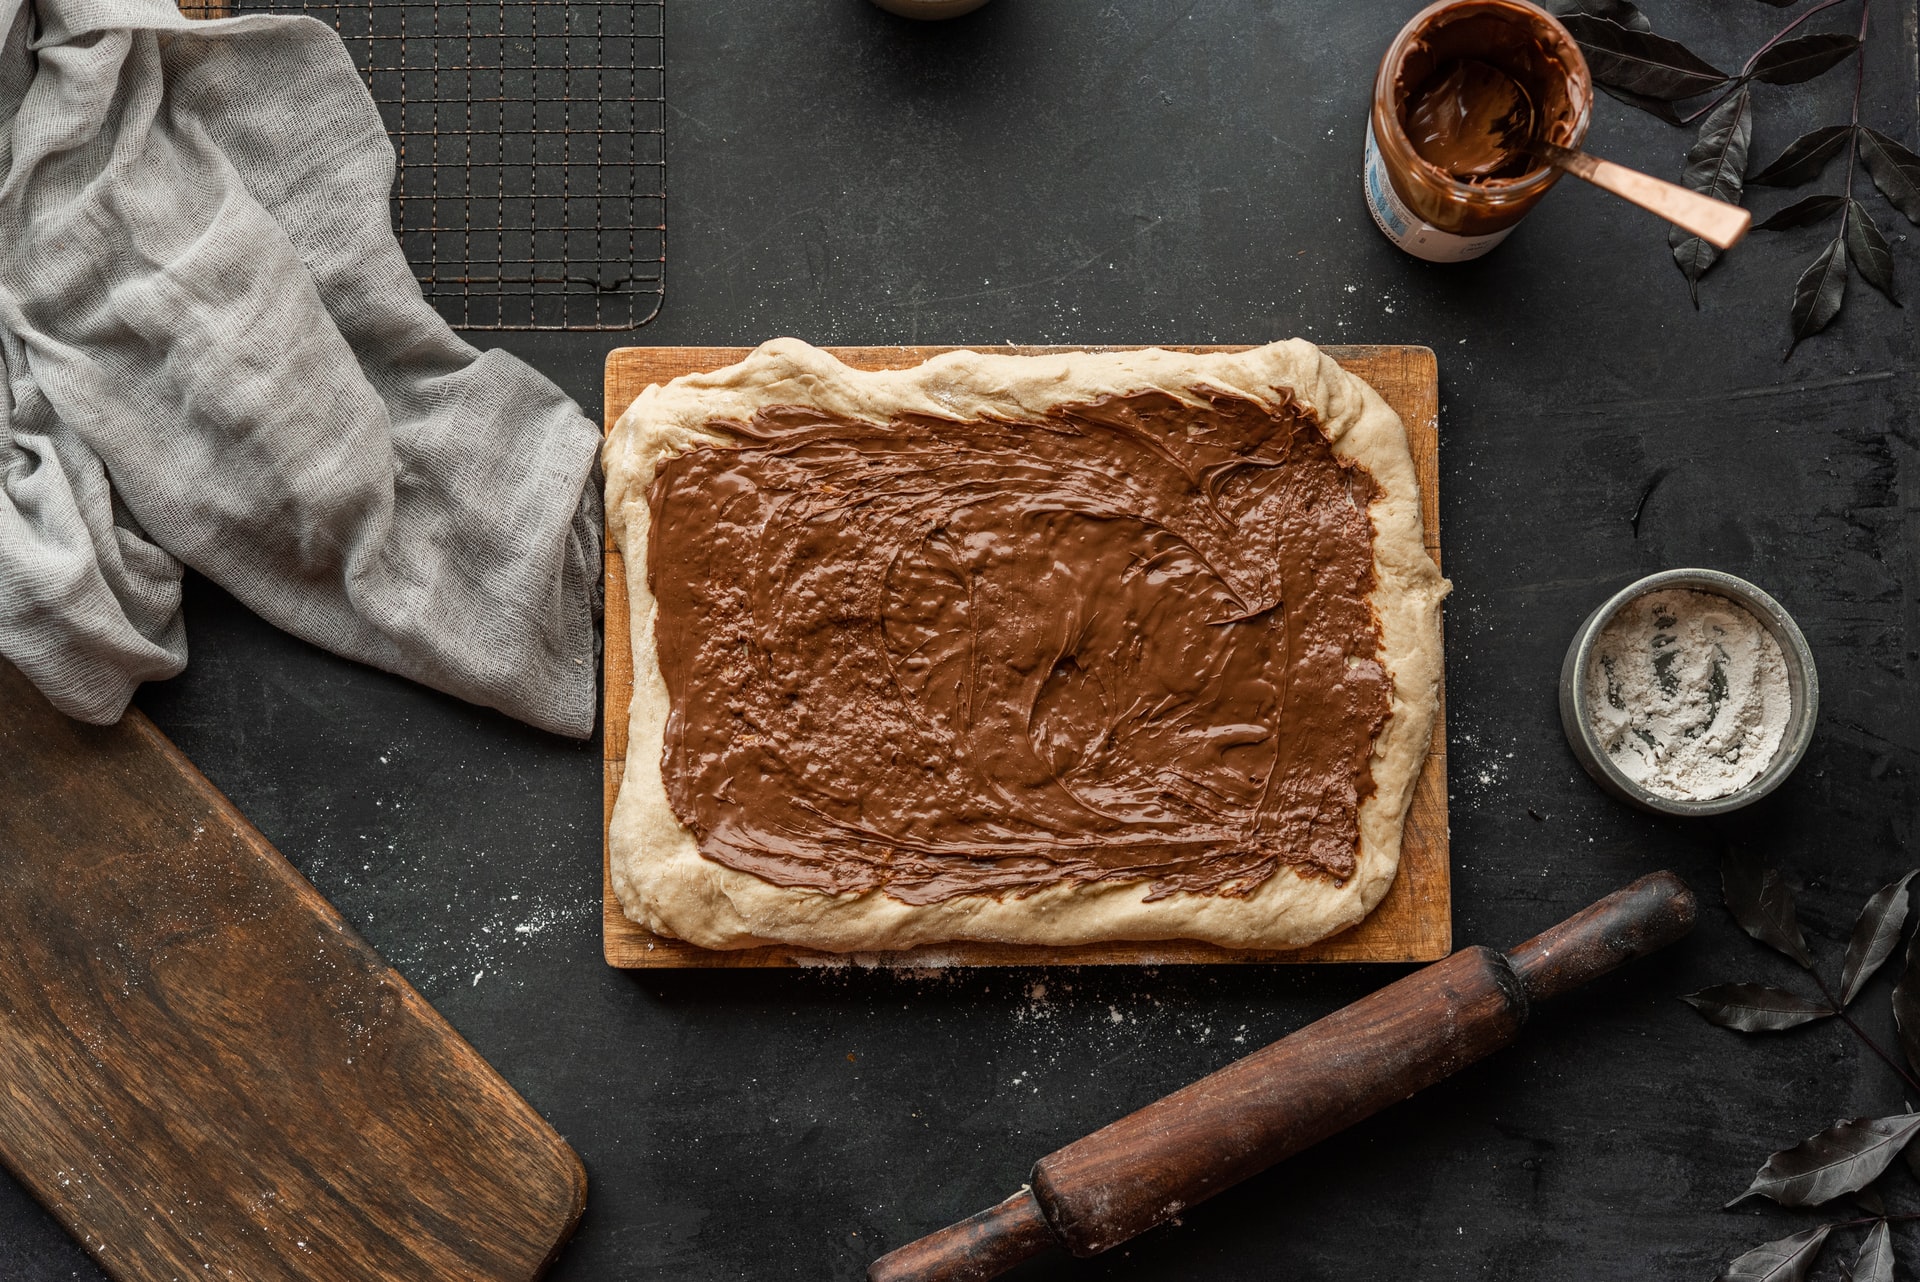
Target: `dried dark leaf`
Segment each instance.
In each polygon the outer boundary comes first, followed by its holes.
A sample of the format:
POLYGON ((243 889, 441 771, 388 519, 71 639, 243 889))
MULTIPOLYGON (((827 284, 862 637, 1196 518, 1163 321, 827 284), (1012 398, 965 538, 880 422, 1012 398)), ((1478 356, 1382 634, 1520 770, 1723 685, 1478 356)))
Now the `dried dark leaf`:
POLYGON ((1851 1272, 1852 1282, 1894 1282, 1894 1260, 1888 1221, 1882 1217, 1870 1230, 1862 1243, 1851 1272))
POLYGON ((1860 47, 1858 36, 1836 33, 1826 33, 1803 36, 1781 42, 1766 51, 1753 64, 1751 73, 1754 78, 1766 83, 1781 85, 1801 83, 1814 78, 1844 61, 1860 47))
POLYGON ((1866 208, 1860 202, 1849 200, 1843 227, 1849 258, 1853 266, 1867 282, 1897 306, 1901 305, 1895 294, 1893 261, 1887 240, 1866 208))
POLYGON ((1797 186, 1819 176, 1827 163, 1844 149, 1854 132, 1852 124, 1826 127, 1808 132, 1790 144, 1775 160, 1747 179, 1748 184, 1786 187, 1797 186))
POLYGON ((1859 152, 1861 159, 1879 190, 1910 222, 1920 225, 1920 157, 1901 144, 1876 130, 1863 127, 1860 132, 1859 152))
MULTIPOLYGON (((1738 205, 1741 200, 1752 129, 1751 92, 1744 86, 1706 116, 1695 143, 1686 153, 1687 165, 1681 178, 1684 185, 1695 191, 1738 205)), ((1690 295, 1697 307, 1697 281, 1719 258, 1720 250, 1675 226, 1670 232, 1669 241, 1677 266, 1688 282, 1690 295)))
MULTIPOLYGON (((1850 1003, 1867 981, 1892 954, 1899 942, 1909 908, 1907 886, 1917 872, 1910 872, 1897 881, 1882 888, 1870 897, 1857 920, 1846 951, 1839 999, 1843 1006, 1850 1003)), ((1885 242, 1882 238, 1881 247, 1885 253, 1885 242)))
POLYGON ((1700 238, 1684 233, 1676 227, 1670 232, 1669 241, 1676 265, 1688 282, 1690 300, 1698 308, 1698 281, 1718 260, 1720 251, 1700 238))
POLYGON ((1753 225, 1753 230, 1782 230, 1808 225, 1839 211, 1847 202, 1846 198, 1833 194, 1822 194, 1804 198, 1778 211, 1764 220, 1753 225))
POLYGON ((1892 1007, 1902 1048, 1909 1065, 1916 1073, 1920 1073, 1920 935, 1908 947, 1903 972, 1892 993, 1892 1007))
POLYGON ((1555 14, 1563 20, 1567 17, 1582 14, 1611 21, 1627 29, 1644 32, 1651 32, 1651 24, 1635 5, 1626 0, 1574 0, 1556 7, 1555 14))
POLYGON ((1791 311, 1793 338, 1787 355, 1804 339, 1824 329, 1838 313, 1844 301, 1847 272, 1846 242, 1843 236, 1837 236, 1809 266, 1797 281, 1791 311))
POLYGON ((1920 1112, 1883 1118, 1842 1121, 1789 1149, 1771 1154, 1747 1190, 1726 1205, 1731 1206, 1750 1196, 1764 1196, 1784 1206, 1815 1206, 1863 1188, 1881 1175, 1920 1130, 1920 1112))
POLYGON ((1759 1246, 1737 1257, 1714 1282, 1804 1282, 1833 1226, 1828 1224, 1759 1246))
POLYGON ((1777 949, 1810 970, 1813 964, 1798 923, 1792 893, 1778 869, 1761 863, 1745 850, 1729 845, 1722 858, 1722 882, 1726 905, 1738 924, 1753 938, 1777 949))
POLYGON ((1582 47, 1595 81, 1648 97, 1670 101, 1691 98, 1726 83, 1731 78, 1676 41, 1587 14, 1572 14, 1560 20, 1582 47))
MULTIPOLYGON (((1864 1209, 1871 1215, 1884 1217, 1887 1212, 1882 1198, 1873 1188, 1869 1187, 1850 1194, 1850 1200, 1864 1209)), ((1910 1158, 1915 1147, 1910 1145, 1905 1151, 1910 1158)))
POLYGON ((1678 126, 1684 123, 1672 104, 1666 101, 1634 93, 1601 83, 1596 86, 1609 96, 1621 102, 1647 112, 1669 124, 1678 126))
POLYGON ((1831 1007, 1786 990, 1755 984, 1728 984, 1709 987, 1681 998, 1714 1024, 1743 1032, 1766 1032, 1783 1031, 1836 1013, 1831 1007))

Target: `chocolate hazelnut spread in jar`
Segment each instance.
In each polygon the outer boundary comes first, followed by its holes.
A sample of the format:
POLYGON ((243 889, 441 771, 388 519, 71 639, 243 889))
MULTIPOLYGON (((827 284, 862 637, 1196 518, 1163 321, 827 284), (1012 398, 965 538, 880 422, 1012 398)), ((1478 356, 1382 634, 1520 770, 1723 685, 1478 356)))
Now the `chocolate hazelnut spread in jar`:
POLYGON ((1421 11, 1401 31, 1385 54, 1376 79, 1366 144, 1363 182, 1369 207, 1382 232, 1399 247, 1430 262, 1455 262, 1480 257, 1504 239, 1561 175, 1526 147, 1534 137, 1572 149, 1580 148, 1589 126, 1593 93, 1590 72, 1574 39, 1547 11, 1523 0, 1443 0, 1421 11))

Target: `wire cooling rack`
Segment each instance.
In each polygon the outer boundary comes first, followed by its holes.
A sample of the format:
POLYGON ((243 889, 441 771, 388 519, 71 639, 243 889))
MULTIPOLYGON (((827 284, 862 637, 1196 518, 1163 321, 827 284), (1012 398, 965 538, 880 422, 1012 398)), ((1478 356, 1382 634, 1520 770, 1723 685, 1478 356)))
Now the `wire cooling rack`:
POLYGON ((480 330, 626 330, 650 321, 661 306, 665 257, 664 0, 230 0, 229 12, 303 13, 333 25, 360 67, 395 143, 399 161, 392 201, 395 229, 427 297, 456 328, 480 330))

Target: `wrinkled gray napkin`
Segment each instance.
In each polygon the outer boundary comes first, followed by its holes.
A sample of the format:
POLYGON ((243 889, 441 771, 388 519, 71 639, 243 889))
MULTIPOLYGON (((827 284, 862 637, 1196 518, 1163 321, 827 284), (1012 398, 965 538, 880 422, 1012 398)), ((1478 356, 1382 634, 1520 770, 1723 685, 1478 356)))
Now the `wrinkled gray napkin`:
POLYGON ((205 574, 267 620, 311 642, 564 734, 591 733, 600 504, 591 476, 599 432, 555 386, 514 357, 464 344, 424 300, 390 228, 394 151, 359 74, 334 31, 306 17, 254 16, 211 22, 185 20, 168 0, 0 0, 0 349, 8 384, 0 403, 0 649, 64 712, 95 723, 116 720, 140 682, 176 674, 187 660, 179 597, 183 563, 205 574))

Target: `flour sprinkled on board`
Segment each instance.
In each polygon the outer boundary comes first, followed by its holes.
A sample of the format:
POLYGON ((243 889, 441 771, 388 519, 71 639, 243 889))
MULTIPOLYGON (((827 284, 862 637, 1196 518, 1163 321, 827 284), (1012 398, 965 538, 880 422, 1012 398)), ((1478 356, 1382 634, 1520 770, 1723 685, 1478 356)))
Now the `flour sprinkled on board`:
POLYGON ((1778 750, 1792 709, 1785 659, 1775 638, 1743 606, 1716 594, 1688 588, 1651 592, 1626 604, 1599 634, 1585 678, 1592 725, 1613 764, 1649 791, 1680 800, 1708 800, 1734 793, 1761 775, 1778 750))

